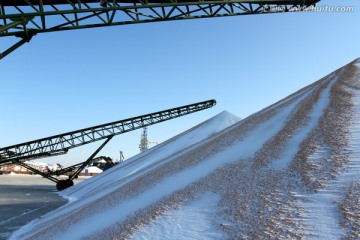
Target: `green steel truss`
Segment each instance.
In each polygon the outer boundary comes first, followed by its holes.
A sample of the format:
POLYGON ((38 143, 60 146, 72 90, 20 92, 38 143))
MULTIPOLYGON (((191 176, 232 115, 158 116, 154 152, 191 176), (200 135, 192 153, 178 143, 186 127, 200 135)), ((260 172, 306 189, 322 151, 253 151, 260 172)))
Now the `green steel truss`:
POLYGON ((6 147, 0 149, 0 164, 8 163, 14 161, 24 161, 32 159, 55 156, 62 154, 66 154, 70 149, 74 148, 98 141, 111 138, 111 137, 122 134, 149 126, 197 112, 208 109, 216 105, 216 101, 214 100, 202 101, 204 102, 195 103, 148 114, 104 124, 56 135, 6 147))
POLYGON ((250 0, 161 0, 101 0, 97 1, 93 0, 0 0, 0 37, 13 36, 21 38, 21 40, 1 54, 0 49, 0 59, 8 54, 23 44, 30 41, 32 37, 39 33, 81 29, 99 27, 142 23, 216 17, 232 16, 300 11, 306 10, 310 6, 315 4, 320 0, 264 0, 260 1, 250 0))

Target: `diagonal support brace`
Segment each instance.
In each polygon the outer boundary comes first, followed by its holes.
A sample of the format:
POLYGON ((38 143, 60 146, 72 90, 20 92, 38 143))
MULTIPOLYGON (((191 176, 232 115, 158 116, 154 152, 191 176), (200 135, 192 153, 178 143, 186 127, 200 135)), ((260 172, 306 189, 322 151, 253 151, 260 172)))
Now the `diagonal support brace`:
POLYGON ((32 37, 31 35, 31 37, 26 39, 24 38, 6 50, 2 53, 0 53, 0 60, 1 60, 8 55, 24 44, 28 42, 30 42, 30 41, 32 37))
POLYGON ((28 31, 26 26, 28 22, 34 18, 35 17, 31 17, 27 18, 23 17, 22 18, 14 21, 13 22, 8 24, 1 27, 0 28, 0 33, 4 32, 11 28, 14 28, 20 25, 23 25, 24 31, 21 37, 23 39, 21 40, 9 48, 2 53, 0 51, 0 60, 1 60, 8 55, 18 48, 22 46, 25 43, 30 42, 30 41, 35 34, 32 33, 28 31))
POLYGON ((112 139, 113 135, 110 135, 107 139, 93 154, 84 162, 83 163, 75 172, 75 173, 69 176, 69 180, 72 180, 77 177, 82 170, 87 166, 100 151, 108 142, 112 139))
POLYGON ((56 183, 59 181, 57 178, 50 176, 50 175, 40 171, 22 162, 17 160, 13 160, 13 162, 33 172, 56 183))
POLYGON ((15 21, 6 25, 0 27, 0 33, 4 32, 9 29, 12 28, 16 27, 21 24, 23 24, 23 21, 21 20, 17 20, 19 21, 15 21))

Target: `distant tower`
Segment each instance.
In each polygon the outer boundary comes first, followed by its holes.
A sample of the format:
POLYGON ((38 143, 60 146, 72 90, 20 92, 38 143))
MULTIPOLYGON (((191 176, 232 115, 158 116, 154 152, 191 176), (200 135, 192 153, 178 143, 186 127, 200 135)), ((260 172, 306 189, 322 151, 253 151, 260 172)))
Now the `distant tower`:
POLYGON ((120 151, 120 157, 119 162, 123 162, 125 159, 124 154, 123 156, 123 151, 120 151))
POLYGON ((148 146, 149 142, 147 136, 147 127, 144 127, 143 129, 143 133, 142 133, 139 146, 140 150, 140 152, 142 152, 148 149, 149 148, 149 144, 148 146))
POLYGON ((139 146, 140 150, 140 152, 142 152, 148 149, 149 149, 149 144, 153 143, 157 145, 159 143, 157 142, 153 142, 148 140, 147 135, 147 127, 144 127, 143 129, 143 133, 142 133, 139 146))

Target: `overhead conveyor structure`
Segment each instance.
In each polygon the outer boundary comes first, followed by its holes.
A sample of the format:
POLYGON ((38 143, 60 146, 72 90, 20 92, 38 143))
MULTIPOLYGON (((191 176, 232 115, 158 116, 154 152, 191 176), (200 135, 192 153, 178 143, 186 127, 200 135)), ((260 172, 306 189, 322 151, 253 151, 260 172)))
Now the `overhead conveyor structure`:
POLYGON ((142 23, 218 17, 290 12, 307 10, 321 0, 190 0, 82 0, 0 0, 0 37, 14 36, 22 39, 5 50, 0 49, 0 59, 4 57, 25 43, 30 41, 32 37, 40 33, 52 32, 109 26, 142 23))
POLYGON ((58 190, 62 190, 73 185, 73 180, 90 162, 94 161, 94 158, 100 151, 114 136, 152 125, 200 111, 213 107, 216 103, 215 99, 201 102, 165 110, 109 123, 82 129, 40 139, 27 142, 6 147, 0 149, 0 165, 7 164, 16 164, 20 165, 57 183, 58 190), (101 140, 105 140, 102 144, 87 160, 80 164, 75 165, 69 168, 75 172, 66 180, 60 180, 52 176, 54 173, 42 172, 26 164, 25 161, 32 159, 55 156, 61 154, 65 154, 71 149, 101 140))

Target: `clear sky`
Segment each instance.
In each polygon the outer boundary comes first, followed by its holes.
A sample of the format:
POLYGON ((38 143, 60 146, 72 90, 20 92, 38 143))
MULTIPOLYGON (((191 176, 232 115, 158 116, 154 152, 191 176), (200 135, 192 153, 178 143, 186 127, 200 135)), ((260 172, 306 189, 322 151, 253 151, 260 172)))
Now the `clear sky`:
MULTIPOLYGON (((40 34, 0 62, 0 147, 6 146, 139 115, 209 99, 216 99, 218 103, 214 108, 153 126, 148 128, 150 140, 161 142, 225 110, 243 118, 279 100, 335 70, 360 56, 360 2, 356 0, 342 1, 321 1, 318 5, 354 6, 354 12, 340 13, 330 12, 272 14, 154 23, 40 34)), ((100 154, 119 159, 119 149, 127 158, 139 152, 141 129, 133 132, 115 137, 100 154)), ((66 165, 85 160, 101 143, 99 142, 70 151, 68 155, 42 160, 49 162, 61 162, 66 165)), ((0 38, 0 52, 15 39, 0 38)))

